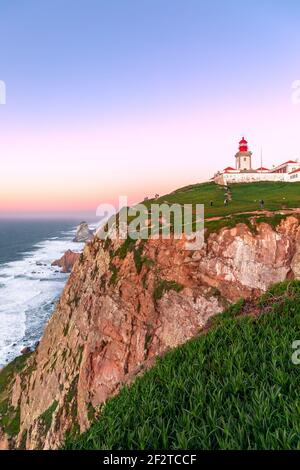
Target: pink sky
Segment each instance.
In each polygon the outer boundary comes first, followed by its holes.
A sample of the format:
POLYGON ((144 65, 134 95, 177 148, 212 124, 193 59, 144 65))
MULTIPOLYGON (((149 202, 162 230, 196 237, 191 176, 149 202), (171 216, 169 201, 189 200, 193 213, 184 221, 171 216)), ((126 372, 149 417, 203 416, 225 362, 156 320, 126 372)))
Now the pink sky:
POLYGON ((45 213, 94 212, 101 202, 115 202, 119 195, 127 195, 132 203, 148 195, 163 194, 182 186, 207 180, 218 170, 233 164, 238 142, 244 134, 254 154, 254 165, 260 166, 260 150, 263 146, 265 167, 300 155, 299 131, 300 119, 300 106, 293 105, 291 99, 291 84, 300 77, 299 56, 300 34, 299 23, 300 1, 253 0, 249 2, 216 0, 128 1, 113 2, 57 0, 39 2, 28 0, 24 2, 4 2, 1 12, 0 44, 5 44, 1 51, 0 79, 6 82, 7 104, 0 107, 0 215, 45 213))
POLYGON ((299 57, 300 39, 299 19, 300 1, 253 0, 249 2, 214 0, 168 0, 100 2, 96 0, 61 0, 44 1, 28 0, 24 2, 2 2, 1 15, 0 43, 6 45, 1 49, 0 79, 6 82, 7 105, 0 105, 0 216, 80 212, 94 214, 99 203, 114 203, 120 195, 127 195, 130 202, 141 201, 145 195, 163 194, 183 186, 208 180, 218 170, 235 164, 234 157, 240 137, 245 136, 253 153, 253 165, 259 167, 262 146, 265 166, 300 157, 299 129, 300 125, 300 106, 291 104, 292 83, 300 77, 299 57))
POLYGON ((0 213, 59 211, 94 212, 101 202, 115 202, 119 195, 127 195, 131 203, 139 201, 146 195, 163 194, 182 186, 207 180, 218 170, 228 165, 234 165, 234 157, 239 139, 245 134, 254 153, 253 160, 255 165, 260 165, 260 147, 263 146, 264 165, 268 167, 291 158, 300 157, 299 131, 300 107, 293 106, 287 93, 286 100, 263 109, 249 105, 237 105, 228 111, 215 107, 208 111, 178 110, 171 115, 159 113, 154 116, 128 116, 123 119, 94 120, 83 123, 79 120, 67 123, 56 122, 48 126, 18 128, 11 132, 0 131, 1 143, 1 168, 0 213))

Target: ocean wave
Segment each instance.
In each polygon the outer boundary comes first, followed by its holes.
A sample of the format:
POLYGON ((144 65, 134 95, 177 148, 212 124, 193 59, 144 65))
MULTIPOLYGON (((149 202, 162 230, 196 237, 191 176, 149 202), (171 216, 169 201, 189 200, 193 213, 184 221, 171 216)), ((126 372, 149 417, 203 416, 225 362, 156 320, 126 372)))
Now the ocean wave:
POLYGON ((48 240, 38 243, 32 247, 32 251, 24 252, 21 260, 9 262, 0 266, 1 289, 0 294, 0 367, 4 365, 18 355, 23 347, 32 347, 42 334, 46 323, 54 308, 68 276, 58 271, 57 267, 52 267, 51 262, 63 255, 66 250, 81 251, 83 245, 71 241, 75 232, 75 228, 67 232, 62 232, 61 238, 53 237, 48 240))

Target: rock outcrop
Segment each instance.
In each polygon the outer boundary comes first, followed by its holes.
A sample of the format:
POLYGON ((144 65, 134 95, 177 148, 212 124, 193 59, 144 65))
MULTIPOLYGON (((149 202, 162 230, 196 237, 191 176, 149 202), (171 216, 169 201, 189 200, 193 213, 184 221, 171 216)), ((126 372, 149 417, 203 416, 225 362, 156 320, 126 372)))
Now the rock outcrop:
POLYGON ((23 354, 29 354, 31 352, 31 348, 29 347, 25 347, 20 351, 22 355, 23 354))
POLYGON ((75 263, 80 256, 80 253, 76 253, 71 250, 67 250, 64 254, 60 259, 54 261, 51 265, 52 266, 56 266, 61 268, 61 272, 64 273, 70 273, 75 263))
POLYGON ((154 240, 133 242, 101 241, 96 237, 86 245, 84 251, 75 264, 55 312, 49 322, 37 350, 29 356, 23 369, 8 383, 9 409, 19 416, 19 425, 13 436, 3 426, 0 430, 0 447, 54 449, 62 443, 66 432, 77 433, 86 429, 95 416, 100 413, 104 402, 138 374, 151 365, 157 356, 197 335, 205 326, 210 317, 223 310, 226 305, 242 297, 247 298, 261 294, 272 284, 290 278, 299 277, 300 227, 298 218, 291 216, 284 220, 275 228, 265 222, 251 227, 242 224, 210 234, 203 248, 198 251, 186 251, 182 240, 154 240))
POLYGON ((74 238, 73 241, 81 243, 82 242, 86 242, 92 240, 94 233, 91 229, 90 231, 88 224, 85 222, 81 222, 77 228, 77 230, 74 238))

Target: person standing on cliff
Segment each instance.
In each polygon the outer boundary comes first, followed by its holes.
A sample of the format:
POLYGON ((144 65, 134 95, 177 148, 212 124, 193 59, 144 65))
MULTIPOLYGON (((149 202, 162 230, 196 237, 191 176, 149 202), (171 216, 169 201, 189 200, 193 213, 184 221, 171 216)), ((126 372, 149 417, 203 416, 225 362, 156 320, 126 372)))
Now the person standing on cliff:
POLYGON ((260 201, 260 208, 261 210, 264 209, 264 204, 265 204, 263 199, 261 200, 260 201))

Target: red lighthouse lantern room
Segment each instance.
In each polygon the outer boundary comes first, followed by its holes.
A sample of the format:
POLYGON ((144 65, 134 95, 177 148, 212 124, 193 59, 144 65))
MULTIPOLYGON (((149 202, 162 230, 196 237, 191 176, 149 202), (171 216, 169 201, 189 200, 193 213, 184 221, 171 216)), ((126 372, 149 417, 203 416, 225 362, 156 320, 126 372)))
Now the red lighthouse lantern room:
POLYGON ((241 141, 239 143, 239 152, 248 152, 248 143, 245 139, 244 136, 241 141))

